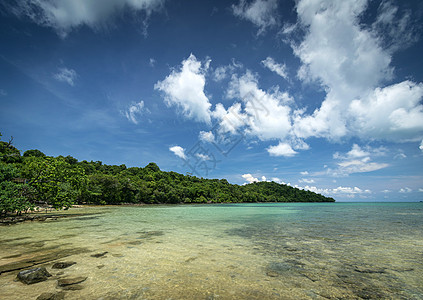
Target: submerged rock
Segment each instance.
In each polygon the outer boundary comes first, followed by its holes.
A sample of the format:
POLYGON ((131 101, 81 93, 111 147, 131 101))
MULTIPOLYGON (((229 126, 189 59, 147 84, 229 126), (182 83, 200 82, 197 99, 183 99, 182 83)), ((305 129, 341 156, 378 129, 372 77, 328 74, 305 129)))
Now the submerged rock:
POLYGON ((266 272, 266 275, 270 277, 277 277, 280 275, 276 272, 274 271, 270 271, 270 270, 266 272))
POLYGON ((84 282, 88 277, 80 276, 79 277, 69 278, 59 279, 58 282, 58 286, 63 287, 80 283, 84 282))
POLYGON ((79 284, 75 284, 73 285, 69 285, 61 287, 64 290, 80 290, 84 289, 84 286, 83 286, 79 284))
POLYGON ((356 266, 354 270, 355 271, 361 273, 366 273, 371 274, 376 273, 380 274, 385 273, 386 268, 369 267, 370 268, 363 266, 356 266))
POLYGON ((25 270, 18 273, 17 278, 22 282, 26 284, 33 284, 39 282, 44 281, 48 279, 48 277, 52 276, 46 269, 45 267, 34 268, 36 269, 25 270))
POLYGON ((64 269, 69 267, 77 263, 75 262, 58 262, 53 264, 52 269, 64 269))
POLYGON ((0 266, 0 274, 13 271, 25 269, 29 268, 35 265, 48 263, 55 260, 62 259, 65 257, 77 254, 89 252, 89 250, 85 248, 75 248, 71 249, 62 249, 39 255, 34 256, 20 261, 14 262, 0 266))
POLYGON ((57 293, 51 293, 49 292, 43 293, 35 299, 38 300, 60 300, 64 299, 65 293, 66 292, 61 291, 57 293))
POLYGON ((93 257, 98 258, 103 256, 107 254, 108 253, 106 250, 105 252, 94 254, 90 256, 93 257))

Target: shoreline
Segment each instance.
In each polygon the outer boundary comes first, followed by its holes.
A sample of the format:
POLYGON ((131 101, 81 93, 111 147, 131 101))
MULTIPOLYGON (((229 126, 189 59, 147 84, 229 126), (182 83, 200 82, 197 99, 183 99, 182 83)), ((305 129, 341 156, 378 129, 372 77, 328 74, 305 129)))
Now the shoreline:
POLYGON ((106 204, 108 205, 82 204, 72 205, 68 210, 56 210, 50 207, 49 208, 37 207, 36 210, 28 212, 24 212, 20 215, 11 214, 0 217, 0 226, 8 226, 24 222, 37 221, 42 222, 52 220, 56 220, 60 218, 66 218, 84 216, 94 214, 89 212, 79 213, 75 211, 81 209, 96 208, 119 207, 145 207, 168 206, 178 206, 182 205, 187 206, 212 205, 231 204, 244 204, 249 203, 254 204, 281 204, 304 203, 335 203, 337 202, 326 202, 233 202, 211 203, 177 203, 173 204, 165 203, 148 204, 144 203, 122 203, 114 205, 106 204))

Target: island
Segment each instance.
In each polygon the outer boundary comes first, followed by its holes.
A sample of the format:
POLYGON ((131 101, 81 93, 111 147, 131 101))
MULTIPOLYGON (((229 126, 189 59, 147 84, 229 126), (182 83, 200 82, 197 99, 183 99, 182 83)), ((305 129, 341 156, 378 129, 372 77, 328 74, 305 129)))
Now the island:
POLYGON ((144 167, 127 167, 123 165, 110 165, 104 164, 100 161, 79 161, 71 156, 62 156, 54 157, 48 156, 39 150, 28 150, 23 153, 13 146, 13 137, 7 142, 0 140, 0 215, 29 211, 40 205, 47 205, 55 209, 67 209, 73 205, 90 204, 88 205, 148 204, 224 203, 273 202, 334 202, 334 199, 313 192, 274 182, 256 182, 243 185, 231 184, 225 179, 208 179, 181 173, 162 171, 153 161, 144 167))

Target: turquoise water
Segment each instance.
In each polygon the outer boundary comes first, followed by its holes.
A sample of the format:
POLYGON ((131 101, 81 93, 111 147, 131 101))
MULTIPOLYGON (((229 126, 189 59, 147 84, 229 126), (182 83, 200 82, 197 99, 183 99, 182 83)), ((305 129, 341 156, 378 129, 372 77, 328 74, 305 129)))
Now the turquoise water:
POLYGON ((110 207, 85 208, 71 210, 91 215, 41 222, 27 223, 0 228, 0 266, 50 254, 68 253, 73 254, 57 261, 73 261, 78 263, 64 270, 51 269, 52 261, 45 264, 52 277, 47 281, 27 286, 14 280, 17 272, 11 272, 0 275, 0 299, 34 299, 43 292, 58 292, 57 279, 80 276, 89 277, 76 290, 66 291, 65 299, 423 299, 423 203, 299 203, 295 204, 245 204, 176 206, 110 207), (103 252, 108 254, 97 258, 90 255, 103 252))

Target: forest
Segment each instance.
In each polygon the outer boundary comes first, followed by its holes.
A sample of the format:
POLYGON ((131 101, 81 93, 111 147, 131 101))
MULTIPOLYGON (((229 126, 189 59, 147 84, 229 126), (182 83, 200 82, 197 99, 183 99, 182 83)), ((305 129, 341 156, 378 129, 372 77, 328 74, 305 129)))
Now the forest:
POLYGON ((49 206, 56 209, 66 209, 75 204, 107 205, 130 204, 171 204, 194 203, 230 203, 253 202, 334 202, 334 199, 312 192, 273 182, 257 182, 244 185, 231 184, 225 179, 207 179, 189 175, 163 171, 153 162, 144 167, 127 167, 123 164, 118 166, 104 164, 100 161, 79 161, 71 156, 49 157, 39 150, 28 150, 23 153, 13 146, 13 137, 7 142, 2 140, 0 135, 0 214, 15 213, 19 214, 33 209, 38 206, 49 206))

